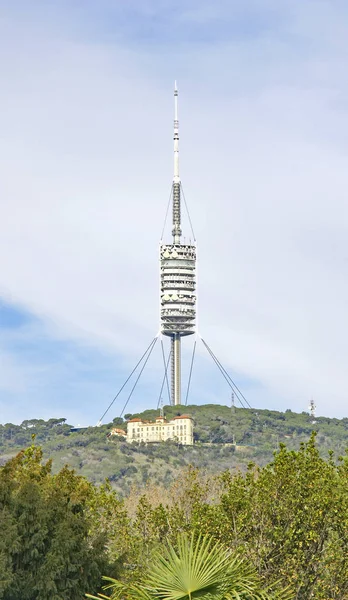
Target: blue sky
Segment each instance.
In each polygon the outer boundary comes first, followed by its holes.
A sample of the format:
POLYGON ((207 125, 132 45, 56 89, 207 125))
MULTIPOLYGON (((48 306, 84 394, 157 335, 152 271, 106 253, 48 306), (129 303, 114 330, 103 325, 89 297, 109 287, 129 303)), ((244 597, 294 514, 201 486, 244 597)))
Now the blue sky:
MULTIPOLYGON (((321 415, 346 416, 346 358, 348 231, 347 190, 348 88, 346 84, 348 8, 342 1, 261 0, 206 2, 138 1, 13 1, 0 3, 0 60, 2 131, 0 153, 3 174, 0 181, 0 422, 19 422, 27 418, 65 416, 72 423, 95 423, 158 329, 158 246, 172 175, 172 91, 174 78, 179 82, 182 180, 199 246, 199 329, 254 406, 303 411, 313 395, 321 415)), ((196 402, 229 402, 230 391, 202 350, 198 352, 191 399, 196 402)), ((157 403, 161 376, 161 354, 158 346, 129 409, 133 412, 157 403)), ((186 375, 192 341, 186 340, 186 375)), ((118 416, 126 393, 109 417, 118 416)))

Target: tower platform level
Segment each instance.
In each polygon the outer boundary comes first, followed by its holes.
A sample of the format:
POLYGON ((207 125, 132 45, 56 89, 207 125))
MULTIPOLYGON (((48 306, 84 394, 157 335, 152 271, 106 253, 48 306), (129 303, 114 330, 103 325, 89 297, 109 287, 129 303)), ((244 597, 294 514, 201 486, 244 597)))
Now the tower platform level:
POLYGON ((175 335, 184 336, 190 335, 195 333, 195 324, 196 312, 195 308, 196 300, 196 246, 183 244, 168 244, 160 246, 161 291, 161 331, 164 335, 171 336, 175 335))

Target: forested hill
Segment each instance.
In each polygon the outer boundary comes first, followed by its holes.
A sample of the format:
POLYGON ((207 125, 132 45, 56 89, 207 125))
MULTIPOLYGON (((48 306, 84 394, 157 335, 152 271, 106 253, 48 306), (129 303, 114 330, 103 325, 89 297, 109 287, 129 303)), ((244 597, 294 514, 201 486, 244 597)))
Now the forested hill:
MULTIPOLYGON (((172 442, 150 445, 129 445, 121 438, 106 438, 112 427, 126 428, 126 420, 115 418, 112 422, 100 427, 90 427, 75 432, 65 419, 27 420, 20 425, 8 424, 0 426, 0 459, 1 465, 22 448, 31 445, 33 433, 36 443, 43 447, 44 455, 53 459, 53 467, 56 472, 66 463, 94 482, 100 482, 108 477, 115 488, 123 494, 127 493, 133 484, 144 484, 149 481, 167 485, 183 466, 191 464, 215 473, 233 467, 245 469, 250 460, 263 465, 272 459, 273 451, 283 442, 291 449, 298 449, 302 441, 307 441, 312 431, 317 431, 317 442, 322 454, 326 456, 329 450, 333 450, 336 456, 343 454, 348 446, 348 418, 336 419, 318 417, 314 423, 308 413, 297 414, 289 410, 284 413, 275 411, 236 408, 232 410, 226 406, 215 405, 191 406, 183 407, 164 407, 166 418, 185 413, 193 416, 195 447, 181 447, 172 442)), ((142 413, 128 414, 126 418, 139 417, 148 420, 154 419, 159 413, 155 410, 148 410, 142 413)))

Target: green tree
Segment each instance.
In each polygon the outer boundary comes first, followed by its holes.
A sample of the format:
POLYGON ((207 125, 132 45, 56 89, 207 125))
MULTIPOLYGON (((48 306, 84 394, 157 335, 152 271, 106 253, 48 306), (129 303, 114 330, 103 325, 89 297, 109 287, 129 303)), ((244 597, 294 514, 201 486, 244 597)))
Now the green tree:
POLYGON ((67 468, 62 469, 57 475, 52 475, 50 461, 42 465, 42 450, 33 446, 20 453, 0 470, 0 504, 1 526, 0 559, 0 598, 8 600, 78 600, 84 597, 84 593, 99 586, 101 574, 108 570, 108 562, 105 549, 105 540, 96 526, 91 535, 92 523, 90 504, 94 494, 93 486, 67 468))
POLYGON ((321 458, 313 434, 309 442, 302 445, 299 451, 290 451, 282 444, 273 461, 262 469, 251 464, 246 474, 225 473, 220 479, 224 487, 223 492, 216 504, 196 503, 191 516, 191 526, 207 532, 230 547, 238 550, 254 564, 264 581, 271 583, 280 577, 285 584, 290 584, 294 589, 298 600, 313 598, 325 600, 336 598, 342 600, 348 597, 348 458, 344 459, 339 467, 330 455, 329 460, 321 458))
MULTIPOLYGON (((243 559, 230 553, 225 547, 218 543, 213 543, 208 536, 180 534, 177 538, 175 546, 168 544, 152 556, 147 569, 142 578, 136 583, 124 583, 111 578, 105 578, 109 582, 104 589, 111 591, 111 596, 113 600, 124 598, 131 600, 152 600, 156 599, 177 600, 207 599, 212 600, 252 600, 289 599, 293 596, 288 590, 276 591, 263 589, 256 571, 243 559)), ((92 596, 86 595, 94 600, 107 599, 105 595, 92 596)))

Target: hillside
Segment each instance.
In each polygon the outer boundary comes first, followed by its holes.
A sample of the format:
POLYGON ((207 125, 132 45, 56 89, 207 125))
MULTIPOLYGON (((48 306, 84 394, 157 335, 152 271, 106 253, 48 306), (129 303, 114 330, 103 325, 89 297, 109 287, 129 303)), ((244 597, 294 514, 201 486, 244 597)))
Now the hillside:
MULTIPOLYGON (((194 433, 195 443, 193 447, 179 446, 170 441, 154 445, 129 445, 121 438, 107 438, 107 434, 113 426, 126 429, 126 421, 120 418, 100 427, 91 427, 74 432, 64 419, 28 420, 19 425, 10 424, 0 425, 0 459, 1 465, 22 448, 31 445, 33 433, 36 443, 43 447, 45 457, 52 458, 55 472, 67 463, 90 480, 97 483, 109 478, 113 486, 122 494, 127 494, 133 484, 143 485, 150 481, 168 485, 181 467, 191 464, 215 473, 230 468, 245 469, 250 460, 263 465, 271 460, 273 451, 283 442, 291 449, 298 449, 301 442, 306 441, 313 430, 317 430, 317 439, 321 452, 326 455, 329 450, 333 450, 336 457, 348 448, 348 418, 334 419, 319 417, 313 425, 308 413, 297 414, 290 411, 283 412, 235 408, 233 412, 228 406, 212 405, 180 407, 167 406, 163 409, 168 418, 185 413, 191 414, 195 424, 194 433)), ((155 410, 148 410, 141 413, 127 414, 126 418, 139 417, 152 421, 159 412, 155 410)))

